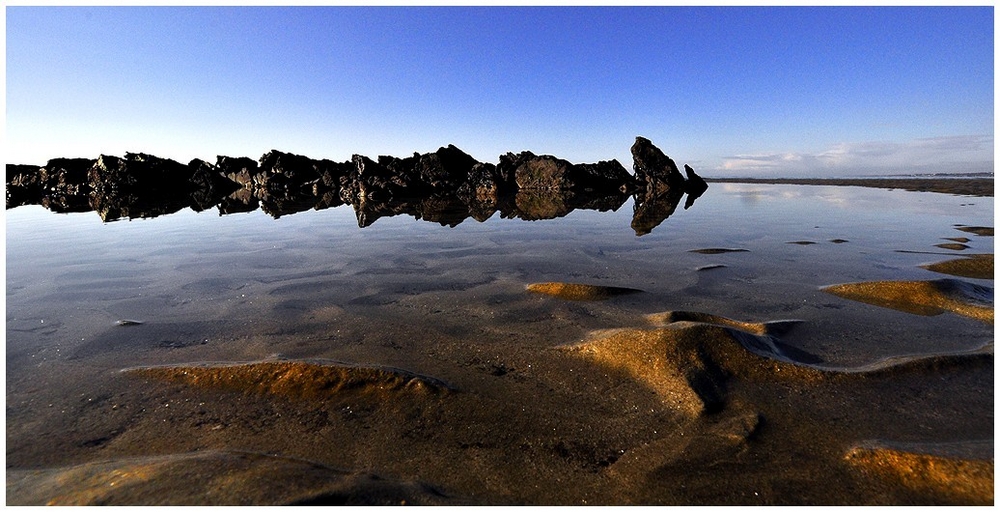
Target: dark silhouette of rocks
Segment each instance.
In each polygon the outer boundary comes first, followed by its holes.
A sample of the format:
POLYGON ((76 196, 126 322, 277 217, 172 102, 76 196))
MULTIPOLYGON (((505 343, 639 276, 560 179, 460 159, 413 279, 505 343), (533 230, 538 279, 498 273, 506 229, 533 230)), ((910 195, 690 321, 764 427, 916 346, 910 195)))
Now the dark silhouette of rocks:
POLYGON ((97 211, 104 221, 154 217, 189 208, 199 212, 216 207, 221 215, 262 210, 275 218, 311 209, 319 210, 349 204, 355 209, 360 228, 369 226, 379 218, 403 214, 453 227, 470 217, 481 222, 499 212, 500 217, 533 220, 558 218, 576 209, 617 210, 633 195, 636 201, 633 227, 638 235, 644 235, 672 214, 683 195, 688 194, 687 209, 708 185, 686 164, 687 180, 681 175, 673 161, 646 139, 638 136, 632 148, 635 174, 631 174, 616 160, 577 164, 549 155, 536 155, 529 151, 501 155, 497 164, 479 162, 453 145, 403 158, 382 155, 375 160, 356 154, 347 162, 338 162, 271 150, 256 161, 246 157, 218 156, 215 164, 197 159, 186 164, 142 153, 128 153, 123 157, 103 155, 96 159, 64 158, 52 159, 43 167, 7 164, 7 208, 37 203, 55 212, 97 211))
POLYGON ((633 178, 617 160, 603 161, 593 164, 574 164, 550 155, 537 156, 528 151, 515 155, 511 152, 501 156, 498 167, 500 175, 506 177, 513 176, 514 182, 519 190, 581 190, 585 191, 616 190, 626 191, 634 188, 633 178))
POLYGON ((649 233, 675 212, 680 200, 684 194, 683 190, 671 189, 657 194, 655 190, 638 193, 634 196, 633 211, 631 226, 638 237, 649 233))
POLYGON ((631 148, 634 164, 635 178, 640 186, 647 191, 654 191, 658 193, 671 189, 685 188, 685 179, 680 173, 674 161, 667 156, 647 139, 639 136, 631 148))

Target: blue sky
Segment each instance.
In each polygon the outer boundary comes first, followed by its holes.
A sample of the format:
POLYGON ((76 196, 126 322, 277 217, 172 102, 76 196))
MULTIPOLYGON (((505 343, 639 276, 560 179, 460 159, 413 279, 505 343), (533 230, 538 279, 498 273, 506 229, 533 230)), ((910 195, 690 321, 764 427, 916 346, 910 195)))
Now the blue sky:
POLYGON ((344 162, 353 154, 405 156, 453 143, 483 162, 497 162, 499 154, 527 150, 583 163, 615 158, 631 169, 630 147, 636 135, 646 136, 680 164, 689 163, 704 176, 834 176, 920 172, 980 172, 994 169, 993 8, 639 7, 626 8, 540 7, 6 7, 6 120, 4 148, 8 163, 42 163, 53 157, 145 152, 185 162, 195 157, 213 161, 217 154, 257 158, 271 148, 344 162))

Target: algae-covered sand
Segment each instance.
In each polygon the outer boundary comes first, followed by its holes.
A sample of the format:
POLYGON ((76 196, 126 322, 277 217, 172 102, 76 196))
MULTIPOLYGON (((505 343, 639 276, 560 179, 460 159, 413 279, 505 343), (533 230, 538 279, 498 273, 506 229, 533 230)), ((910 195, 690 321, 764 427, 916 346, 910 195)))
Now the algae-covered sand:
POLYGON ((918 192, 718 184, 696 205, 638 239, 627 226, 613 232, 614 216, 577 219, 571 227, 489 222, 455 230, 409 222, 371 233, 337 232, 336 243, 313 221, 286 220, 255 228, 248 217, 228 236, 212 227, 213 241, 174 243, 175 230, 159 234, 163 248, 145 239, 108 251, 82 243, 95 254, 52 270, 50 257, 38 256, 34 274, 26 251, 14 246, 8 258, 7 385, 7 504, 545 504, 854 504, 993 504, 993 357, 992 206, 964 207, 969 198, 930 194, 933 213, 902 219, 877 209, 882 228, 867 228, 870 211, 792 215, 819 197, 845 196, 872 209, 918 192), (766 203, 767 211, 747 207, 740 222, 717 223, 719 214, 745 204, 749 196, 766 203), (943 239, 965 236, 970 257, 935 246, 943 239))

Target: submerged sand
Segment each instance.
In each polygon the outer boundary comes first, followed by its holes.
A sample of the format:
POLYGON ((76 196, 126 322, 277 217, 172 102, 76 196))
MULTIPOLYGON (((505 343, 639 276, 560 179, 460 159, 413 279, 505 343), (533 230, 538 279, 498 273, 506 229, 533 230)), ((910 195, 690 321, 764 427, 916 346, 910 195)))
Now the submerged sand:
MULTIPOLYGON (((993 505, 993 308, 991 240, 966 240, 978 253, 938 262, 941 254, 878 252, 852 232, 801 234, 764 241, 725 240, 718 247, 678 241, 669 256, 678 260, 655 281, 644 270, 637 279, 614 270, 636 264, 618 253, 612 266, 597 247, 578 251, 575 262, 558 261, 513 276, 474 268, 451 272, 407 253, 382 266, 363 261, 342 264, 354 274, 277 268, 260 284, 219 276, 169 289, 157 298, 174 308, 192 288, 218 294, 186 308, 222 307, 221 315, 196 323, 152 315, 87 318, 97 335, 78 341, 62 336, 64 318, 8 318, 8 333, 54 341, 39 351, 8 343, 7 505, 142 505, 415 504, 438 505, 993 505), (849 251, 858 251, 868 267, 808 283, 849 251), (235 305, 261 312, 242 325, 224 320, 235 305), (593 259, 600 264, 592 276, 567 275, 565 268, 593 259), (759 273, 761 259, 781 259, 775 276, 759 273)), ((920 250, 929 250, 954 228, 928 235, 920 250)), ((508 253, 503 268, 529 266, 508 253)), ((445 249, 457 257, 476 250, 458 246, 445 249)), ((988 226, 973 226, 977 237, 992 236, 988 226)), ((274 265, 266 254, 254 262, 274 265)))
POLYGON ((824 291, 842 297, 920 315, 937 315, 948 311, 992 324, 994 320, 993 289, 953 279, 939 279, 927 281, 883 281, 839 284, 825 287, 824 291))

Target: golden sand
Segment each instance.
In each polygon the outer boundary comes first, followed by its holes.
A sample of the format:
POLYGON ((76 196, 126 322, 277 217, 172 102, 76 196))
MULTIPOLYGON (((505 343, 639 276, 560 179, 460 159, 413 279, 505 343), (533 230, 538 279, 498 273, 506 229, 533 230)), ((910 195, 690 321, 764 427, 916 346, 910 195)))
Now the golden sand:
POLYGON ((992 302, 992 289, 952 279, 943 279, 928 281, 877 281, 842 284, 829 286, 822 288, 826 292, 848 299, 925 316, 933 316, 948 311, 992 324, 994 320, 994 312, 992 302))
POLYGON ((975 254, 967 257, 954 259, 926 265, 921 267, 935 272, 963 277, 982 279, 993 279, 994 275, 994 254, 975 254))
POLYGON ((844 457, 849 464, 868 475, 889 480, 918 492, 938 494, 943 499, 956 504, 983 505, 992 505, 994 493, 994 465, 992 460, 977 460, 965 458, 952 458, 923 453, 917 453, 884 447, 853 447, 844 457))
POLYGON ((800 320, 787 320, 763 322, 745 322, 707 313, 683 311, 669 311, 647 315, 645 318, 653 325, 662 326, 676 322, 685 321, 706 323, 735 328, 753 334, 760 335, 781 336, 796 325, 801 324, 800 320))
MULTIPOLYGON (((726 382, 731 376, 777 378, 794 378, 805 381, 821 378, 821 372, 813 368, 792 364, 777 350, 772 339, 721 325, 692 321, 674 321, 662 328, 648 329, 624 329, 597 331, 593 339, 563 348, 612 370, 622 372, 649 387, 659 398, 666 407, 692 417, 721 409, 726 400, 726 382)), ((759 326, 752 329, 765 332, 766 327, 759 326)))
POLYGON ((527 285, 526 289, 530 292, 544 294, 553 296, 568 300, 587 301, 602 300, 617 296, 642 292, 636 289, 593 285, 573 283, 547 282, 545 283, 534 283, 527 285))
POLYGON ((429 378, 394 369, 334 364, 321 364, 297 361, 259 362, 239 364, 165 366, 142 367, 125 370, 126 374, 182 383, 193 386, 288 397, 299 399, 319 399, 343 392, 374 393, 400 392, 433 393, 448 390, 447 386, 429 378))

